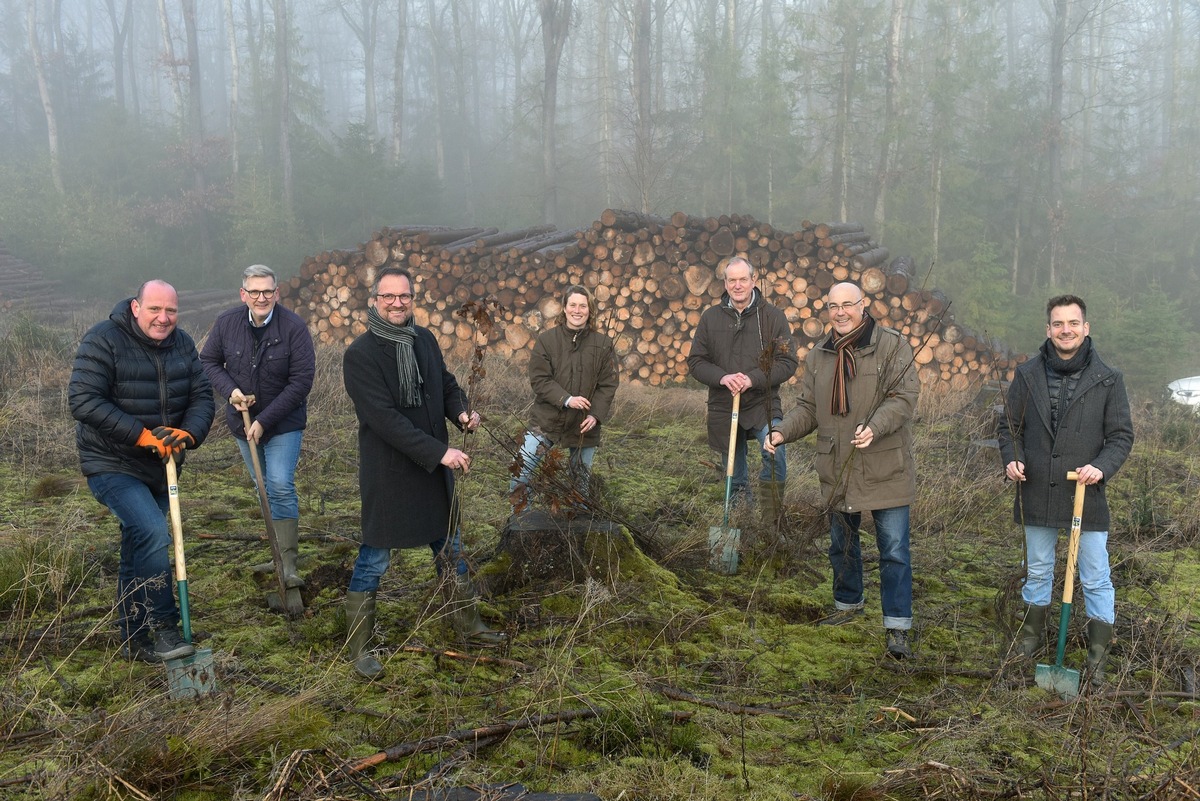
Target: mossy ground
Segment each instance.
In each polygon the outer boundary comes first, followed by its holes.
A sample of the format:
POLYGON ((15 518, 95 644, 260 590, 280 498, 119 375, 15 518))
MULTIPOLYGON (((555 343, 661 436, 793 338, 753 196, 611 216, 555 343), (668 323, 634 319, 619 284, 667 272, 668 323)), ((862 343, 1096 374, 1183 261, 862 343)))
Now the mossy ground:
MULTIPOLYGON (((94 501, 76 472, 72 425, 63 400, 67 366, 45 358, 9 368, 39 371, 29 388, 8 398, 0 419, 0 615, 4 620, 0 661, 0 798, 262 798, 296 757, 287 797, 364 798, 427 778, 436 785, 521 782, 531 789, 596 793, 607 799, 832 799, 1140 797, 1183 798, 1200 776, 1193 740, 1200 706, 1183 691, 1194 690, 1198 642, 1200 422, 1166 409, 1139 409, 1135 454, 1110 489, 1115 517, 1110 546, 1118 588, 1118 640, 1109 685, 1068 704, 1033 685, 1032 670, 1007 654, 1019 616, 1022 539, 994 452, 971 447, 987 426, 984 412, 925 403, 918 430, 920 496, 912 512, 917 658, 900 664, 884 656, 874 544, 866 537, 867 614, 840 628, 816 625, 831 607, 824 523, 806 444, 790 448, 786 519, 777 527, 740 508, 731 521, 743 531, 742 569, 733 577, 705 570, 708 527, 721 523, 723 488, 718 459, 704 444, 704 396, 699 390, 622 388, 596 463, 598 505, 623 525, 621 533, 590 542, 590 578, 541 582, 487 598, 484 616, 513 635, 511 645, 489 662, 438 653, 460 647, 450 630, 429 553, 397 552, 380 593, 378 631, 386 677, 372 684, 353 680, 344 659, 342 599, 356 549, 358 507, 353 414, 340 387, 339 353, 323 349, 299 477, 307 614, 291 623, 268 610, 251 565, 269 556, 249 478, 221 421, 180 478, 194 625, 216 657, 220 693, 200 701, 170 701, 162 667, 120 661, 111 617, 117 536, 115 519, 94 501), (450 742, 370 769, 353 783, 337 766, 393 746, 465 729, 568 710, 588 710, 584 720, 522 729, 475 751, 450 742), (634 542, 654 545, 652 560, 634 542)), ((477 398, 487 426, 468 441, 475 467, 463 481, 464 539, 483 582, 506 564, 495 551, 509 508, 504 492, 514 440, 524 427, 527 386, 518 372, 491 364, 477 398)), ((1082 666, 1081 620, 1073 621, 1067 664, 1082 666)))

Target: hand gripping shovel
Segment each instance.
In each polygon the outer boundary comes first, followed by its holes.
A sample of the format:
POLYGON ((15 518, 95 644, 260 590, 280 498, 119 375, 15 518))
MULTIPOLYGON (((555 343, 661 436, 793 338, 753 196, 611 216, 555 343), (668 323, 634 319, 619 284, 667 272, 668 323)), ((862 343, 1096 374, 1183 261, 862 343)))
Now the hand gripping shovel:
MULTIPOLYGON (((299 588, 288 588, 285 582, 281 548, 275 530, 265 486, 264 477, 257 446, 248 442, 260 506, 271 550, 274 567, 279 586, 279 592, 268 592, 267 597, 268 606, 274 611, 285 611, 289 617, 299 617, 304 611, 303 601, 299 588)), ((248 410, 242 410, 244 430, 249 431, 252 424, 248 410)), ((254 396, 248 396, 247 400, 252 401, 254 396)))
POLYGON ((1076 482, 1072 520, 1068 548, 1068 552, 1063 597, 1061 608, 1055 665, 1036 664, 1035 679, 1038 686, 1048 691, 1057 692, 1065 701, 1078 697, 1080 684, 1080 671, 1063 667, 1069 617, 1072 603, 1086 485, 1081 482, 1076 471, 1067 473, 1067 480, 1076 482))
MULTIPOLYGON (((192 656, 165 660, 167 672, 169 692, 172 698, 197 698, 211 694, 217 689, 212 649, 196 649, 192 656)), ((166 471, 169 494, 169 508, 174 550, 174 569, 178 594, 183 637, 188 643, 192 642, 188 596, 188 586, 184 552, 176 463, 173 454, 166 463, 166 471)))
POLYGON ((739 529, 729 527, 729 519, 737 433, 741 393, 735 393, 733 399, 726 471, 726 480, 723 523, 721 527, 711 526, 709 532, 710 567, 716 572, 728 575, 736 574, 738 566, 738 553, 741 533, 739 529))

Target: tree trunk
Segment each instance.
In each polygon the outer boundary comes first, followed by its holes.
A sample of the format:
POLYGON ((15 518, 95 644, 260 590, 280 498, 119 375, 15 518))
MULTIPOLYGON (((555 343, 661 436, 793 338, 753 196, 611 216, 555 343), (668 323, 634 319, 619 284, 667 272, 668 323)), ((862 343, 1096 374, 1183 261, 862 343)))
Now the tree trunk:
POLYGON ((540 7, 544 61, 544 79, 542 97, 542 144, 543 222, 554 224, 557 213, 556 131, 555 127, 558 83, 562 52, 568 33, 573 0, 540 0, 540 7))
POLYGON ((1049 75, 1050 95, 1046 134, 1050 198, 1049 227, 1048 287, 1052 290, 1057 287, 1057 274, 1063 256, 1065 215, 1062 180, 1063 104, 1065 72, 1064 54, 1067 43, 1067 23, 1070 10, 1070 0, 1054 0, 1053 30, 1050 45, 1051 54, 1049 75))
POLYGON ((881 137, 879 162, 876 169, 874 219, 874 230, 879 233, 882 242, 886 224, 886 205, 891 172, 891 166, 898 128, 896 99, 901 87, 900 59, 901 55, 904 0, 892 0, 886 60, 886 80, 883 131, 881 137))
POLYGON ((181 140, 186 140, 186 109, 184 101, 183 90, 176 63, 172 34, 165 0, 158 0, 158 9, 162 44, 163 50, 162 57, 167 65, 166 71, 172 91, 175 104, 176 122, 177 131, 181 140))
POLYGON ((140 103, 137 60, 135 56, 136 52, 137 35, 136 31, 137 15, 131 15, 126 36, 126 42, 127 52, 125 62, 128 66, 128 95, 131 99, 132 114, 135 125, 140 124, 140 103))
POLYGON ((436 174, 439 182, 444 182, 446 178, 445 163, 445 148, 443 118, 444 93, 441 58, 442 47, 435 2, 428 2, 429 26, 430 69, 432 73, 433 103, 432 119, 434 131, 436 174))
POLYGON ((398 0, 397 34, 393 65, 393 102, 391 120, 391 163, 397 167, 402 163, 405 86, 405 63, 407 32, 407 14, 408 0, 398 0))
POLYGON ((615 92, 613 86, 612 65, 609 36, 611 14, 609 3, 596 3, 599 18, 597 48, 601 99, 601 153, 604 188, 604 204, 607 208, 612 203, 613 189, 613 168, 614 118, 615 92))
POLYGON ((347 0, 342 0, 337 6, 339 12, 361 46, 363 54, 365 111, 364 112, 364 124, 369 147, 373 148, 377 135, 377 112, 375 90, 375 52, 378 27, 377 23, 379 0, 356 0, 353 15, 347 6, 347 0))
POLYGON ((236 176, 240 173, 239 145, 239 102, 240 66, 234 17, 233 0, 225 0, 226 32, 230 54, 230 63, 231 71, 230 82, 229 125, 231 168, 232 174, 236 176))
POLYGON ((289 52, 290 26, 287 0, 271 0, 275 21, 275 83, 278 96, 279 112, 278 118, 279 130, 279 155, 282 185, 282 201, 288 221, 294 220, 295 212, 293 169, 290 147, 290 60, 289 52))
POLYGON ((474 55, 475 47, 466 45, 462 33, 464 25, 468 24, 464 19, 460 9, 460 3, 464 0, 451 0, 450 4, 455 41, 454 54, 455 92, 457 107, 460 159, 462 174, 460 185, 463 208, 467 219, 473 222, 476 216, 475 199, 476 194, 473 182, 473 158, 474 132, 476 128, 468 114, 466 104, 468 95, 472 94, 467 77, 467 66, 464 60, 474 55))
POLYGON ((251 98, 254 104, 253 117, 256 123, 254 129, 257 134, 255 141, 257 153, 263 156, 267 153, 267 133, 269 129, 268 119, 278 117, 266 113, 264 98, 266 97, 263 73, 262 54, 262 42, 265 35, 263 28, 264 22, 261 13, 261 5, 256 27, 256 18, 251 0, 244 0, 244 12, 246 28, 246 42, 251 74, 251 98))
POLYGON ((633 60, 633 80, 636 114, 635 175, 642 213, 649 213, 651 207, 650 186, 653 152, 653 125, 651 117, 652 105, 653 73, 650 61, 652 33, 650 0, 634 0, 633 60))
POLYGON ((189 149, 193 166, 193 184, 196 194, 197 207, 196 212, 200 244, 202 269, 206 275, 213 275, 215 271, 215 249, 211 224, 207 206, 207 182, 201 153, 204 141, 203 108, 201 88, 200 57, 198 39, 195 0, 181 0, 181 8, 185 27, 189 83, 188 106, 189 149))
POLYGON ((65 195, 65 187, 62 172, 57 116, 46 72, 45 60, 37 29, 36 0, 27 0, 27 25, 30 50, 43 109, 46 118, 51 175, 56 191, 61 195, 65 195))
POLYGON ((112 43, 114 86, 114 95, 119 109, 124 112, 126 108, 126 97, 124 79, 124 57, 126 40, 129 32, 132 14, 132 0, 125 0, 121 22, 119 22, 114 0, 104 0, 108 12, 112 30, 112 43))
POLYGON ((849 142, 854 80, 855 80, 858 43, 858 28, 856 19, 843 20, 842 58, 836 114, 833 168, 834 206, 838 211, 840 218, 845 219, 849 216, 848 204, 850 166, 850 147, 849 142))

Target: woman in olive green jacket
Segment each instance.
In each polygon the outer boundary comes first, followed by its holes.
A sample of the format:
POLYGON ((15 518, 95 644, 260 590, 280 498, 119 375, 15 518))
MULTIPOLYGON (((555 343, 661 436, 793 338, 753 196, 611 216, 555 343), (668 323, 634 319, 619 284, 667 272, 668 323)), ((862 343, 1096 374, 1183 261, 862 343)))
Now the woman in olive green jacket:
POLYGON ((596 329, 597 308, 595 299, 584 286, 572 285, 565 290, 556 326, 541 334, 534 346, 528 367, 530 382, 535 395, 530 424, 517 457, 519 468, 516 479, 510 482, 509 492, 515 508, 524 505, 531 480, 545 453, 556 444, 569 448, 571 473, 578 478, 577 484, 586 491, 587 479, 599 441, 602 422, 608 418, 618 383, 618 374, 613 339, 596 329))

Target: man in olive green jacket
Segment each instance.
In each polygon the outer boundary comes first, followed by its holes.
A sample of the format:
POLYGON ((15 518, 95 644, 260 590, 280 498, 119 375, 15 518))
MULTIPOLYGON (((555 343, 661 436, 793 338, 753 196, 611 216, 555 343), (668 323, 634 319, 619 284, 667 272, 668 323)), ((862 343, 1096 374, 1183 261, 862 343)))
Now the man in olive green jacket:
POLYGON ((880 556, 881 599, 888 654, 900 660, 912 656, 907 635, 912 626, 912 576, 909 540, 909 508, 915 497, 916 471, 913 456, 911 422, 919 392, 911 347, 895 330, 878 325, 867 313, 863 293, 854 283, 839 283, 830 290, 827 303, 832 330, 828 338, 807 355, 798 406, 773 428, 767 444, 771 449, 817 431, 815 464, 831 521, 831 560, 836 611, 824 623, 835 624, 850 621, 862 612, 864 604, 859 528, 863 510, 872 512, 880 556))

